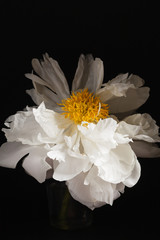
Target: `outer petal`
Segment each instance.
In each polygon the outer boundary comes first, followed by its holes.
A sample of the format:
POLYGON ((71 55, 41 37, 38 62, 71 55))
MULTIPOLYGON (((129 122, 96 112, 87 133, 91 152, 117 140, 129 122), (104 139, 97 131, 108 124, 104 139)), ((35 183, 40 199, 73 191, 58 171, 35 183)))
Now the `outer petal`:
POLYGON ((115 78, 108 82, 108 83, 104 84, 104 88, 100 89, 97 93, 100 97, 102 102, 107 103, 110 107, 110 113, 113 114, 120 114, 133 111, 135 110, 145 103, 149 96, 149 88, 145 87, 142 87, 145 81, 138 76, 136 75, 130 75, 128 78, 128 74, 120 74, 115 78))
POLYGON ((38 59, 34 59, 32 60, 32 64, 33 68, 35 71, 40 77, 39 79, 33 76, 35 75, 31 74, 27 74, 26 77, 31 78, 34 83, 36 87, 37 82, 41 85, 47 87, 52 91, 57 94, 60 98, 61 99, 65 98, 69 96, 69 89, 68 84, 63 73, 58 64, 54 59, 50 58, 48 54, 47 53, 43 56, 44 58, 44 60, 40 62, 39 61, 38 59))
POLYGON ((29 154, 25 159, 23 162, 22 166, 26 171, 28 173, 33 177, 39 182, 41 183, 45 181, 46 177, 47 171, 51 169, 51 167, 46 161, 47 155, 47 151, 44 147, 40 146, 35 146, 31 148, 29 154))
POLYGON ((45 87, 39 84, 34 84, 35 88, 36 89, 32 89, 25 91, 31 96, 32 100, 37 104, 35 105, 39 105, 43 102, 44 102, 47 108, 50 109, 51 109, 57 112, 61 112, 61 107, 56 103, 60 103, 61 101, 56 94, 55 95, 52 91, 45 87))
POLYGON ((22 165, 26 171, 38 181, 41 182, 45 181, 46 177, 46 173, 51 167, 45 160, 47 156, 47 154, 46 150, 42 147, 25 145, 15 142, 7 142, 2 145, 0 149, 0 166, 5 167, 11 168, 15 168, 19 160, 26 155, 28 154, 30 155, 26 156, 24 160, 22 165))
POLYGON ((94 92, 100 88, 103 81, 104 71, 103 67, 103 63, 100 58, 93 59, 92 55, 87 55, 86 57, 83 55, 81 55, 79 59, 78 65, 72 85, 72 91, 77 91, 75 90, 81 89, 88 88, 89 91, 94 92))
POLYGON ((132 138, 136 135, 137 135, 140 130, 140 126, 139 125, 135 125, 127 123, 126 121, 120 121, 118 124, 117 132, 123 135, 126 135, 130 137, 131 138, 132 138))
POLYGON ((156 144, 143 141, 133 141, 135 142, 131 143, 130 144, 137 157, 144 158, 159 158, 160 156, 160 149, 156 144))
MULTIPOLYGON (((41 95, 34 90, 36 89, 29 89, 31 90, 26 90, 26 93, 32 98, 33 102, 37 105, 40 105, 44 100, 46 107, 47 105, 47 103, 41 95)), ((50 107, 49 108, 50 110, 50 107)))
POLYGON ((0 148, 0 166, 10 168, 15 168, 20 159, 25 156, 25 155, 29 153, 29 149, 32 148, 28 145, 22 145, 21 143, 15 142, 7 142, 3 144, 2 144, 0 148))
POLYGON ((136 110, 137 109, 145 103, 149 96, 149 88, 147 87, 142 87, 144 88, 133 89, 129 89, 126 94, 126 98, 125 96, 121 97, 116 97, 112 99, 107 102, 110 107, 110 113, 114 114, 123 113, 136 110))
POLYGON ((99 95, 101 99, 102 102, 106 102, 107 101, 115 96, 119 97, 126 96, 126 91, 130 88, 135 88, 134 84, 131 84, 131 83, 127 81, 128 75, 128 73, 124 74, 120 74, 113 79, 109 81, 108 82, 103 84, 103 88, 102 88, 97 91, 97 95, 99 95))
POLYGON ((136 114, 129 116, 124 119, 125 122, 133 126, 134 127, 139 127, 138 133, 137 130, 132 137, 135 140, 143 140, 149 142, 160 142, 159 132, 159 128, 156 124, 156 122, 149 114, 145 113, 146 114, 136 114))

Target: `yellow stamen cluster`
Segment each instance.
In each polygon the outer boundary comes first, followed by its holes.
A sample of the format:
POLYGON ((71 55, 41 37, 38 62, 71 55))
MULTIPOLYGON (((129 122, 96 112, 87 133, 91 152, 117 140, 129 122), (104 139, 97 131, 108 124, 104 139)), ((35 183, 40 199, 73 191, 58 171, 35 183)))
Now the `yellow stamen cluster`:
POLYGON ((109 115, 108 104, 105 104, 100 101, 99 97, 94 95, 94 94, 89 92, 87 88, 78 92, 73 92, 69 98, 61 100, 63 102, 59 104, 64 112, 62 114, 66 117, 64 118, 68 118, 72 120, 77 124, 81 124, 83 122, 93 123, 97 123, 100 119, 104 119, 108 117, 109 115))

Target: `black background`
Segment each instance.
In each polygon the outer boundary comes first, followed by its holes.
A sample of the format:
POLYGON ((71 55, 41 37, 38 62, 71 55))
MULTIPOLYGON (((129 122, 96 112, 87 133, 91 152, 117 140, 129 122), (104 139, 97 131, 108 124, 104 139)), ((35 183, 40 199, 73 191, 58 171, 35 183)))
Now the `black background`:
MULTIPOLYGON (((94 57, 99 57, 103 60, 105 69, 105 82, 109 80, 118 74, 127 72, 137 74, 142 77, 151 89, 149 100, 138 111, 150 113, 160 126, 159 105, 159 67, 160 39, 159 10, 158 1, 83 1, 41 1, 21 1, 15 0, 13 1, 1 1, 0 6, 0 47, 1 69, 0 82, 1 86, 0 103, 1 110, 0 125, 2 129, 4 120, 9 116, 27 105, 32 106, 33 102, 24 91, 33 87, 31 81, 25 78, 24 74, 31 71, 31 59, 35 57, 40 59, 45 52, 58 61, 70 84, 73 78, 77 65, 78 59, 81 53, 92 53, 94 57)), ((65 233, 50 229, 48 222, 48 214, 45 184, 40 184, 31 177, 24 173, 20 166, 15 170, 0 168, 0 239, 7 239, 15 236, 20 239, 56 239, 63 238, 80 239, 86 237, 94 238, 98 234, 98 238, 113 239, 119 236, 119 239, 132 239, 145 236, 159 237, 160 196, 159 191, 159 159, 140 159, 142 170, 141 178, 135 187, 126 190, 124 194, 114 202, 113 207, 107 206, 94 210, 94 222, 92 227, 85 231, 65 233)), ((4 134, 0 132, 0 144, 5 141, 4 134)))

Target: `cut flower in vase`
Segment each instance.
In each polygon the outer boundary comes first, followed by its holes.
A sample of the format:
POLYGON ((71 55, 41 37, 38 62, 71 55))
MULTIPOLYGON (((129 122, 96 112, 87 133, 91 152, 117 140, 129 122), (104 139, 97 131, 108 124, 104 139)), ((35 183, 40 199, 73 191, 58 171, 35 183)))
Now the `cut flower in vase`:
POLYGON ((131 187, 135 185, 139 179, 141 174, 141 168, 137 157, 154 158, 160 157, 160 150, 157 144, 160 140, 159 133, 159 128, 156 124, 155 120, 147 113, 137 113, 137 109, 145 103, 149 96, 149 88, 144 85, 144 80, 139 76, 132 74, 120 74, 106 83, 103 83, 104 77, 104 68, 102 60, 98 58, 94 59, 92 55, 80 55, 76 72, 72 84, 72 89, 70 90, 66 79, 58 63, 47 54, 44 54, 43 60, 32 59, 33 72, 26 74, 26 77, 32 80, 34 88, 27 91, 37 106, 31 107, 27 106, 25 110, 18 112, 7 119, 5 123, 6 127, 2 129, 5 134, 7 141, 0 147, 0 166, 11 168, 15 168, 19 160, 25 156, 22 165, 26 172, 32 176, 41 183, 47 179, 52 178, 58 181, 65 181, 70 193, 73 198, 89 208, 92 209, 108 204, 112 205, 114 200, 118 198, 124 191, 125 187, 131 187))

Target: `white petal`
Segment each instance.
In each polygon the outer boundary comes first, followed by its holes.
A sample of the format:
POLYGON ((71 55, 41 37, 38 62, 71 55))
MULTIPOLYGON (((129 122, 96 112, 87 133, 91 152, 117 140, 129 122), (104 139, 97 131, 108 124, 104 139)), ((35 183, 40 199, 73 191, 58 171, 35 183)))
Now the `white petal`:
POLYGON ((127 135, 128 137, 132 138, 136 137, 134 136, 137 135, 140 130, 140 126, 138 125, 133 125, 128 123, 124 121, 120 121, 118 124, 117 131, 117 133, 119 133, 123 135, 127 135))
POLYGON ((25 156, 25 155, 29 153, 30 146, 28 145, 22 145, 21 143, 15 142, 5 142, 0 148, 0 166, 10 168, 15 168, 20 159, 25 156))
POLYGON ((20 143, 14 142, 6 142, 1 146, 0 151, 0 166, 10 168, 15 168, 17 164, 25 155, 29 154, 23 161, 22 165, 26 171, 38 181, 41 182, 45 181, 46 177, 46 173, 51 167, 45 160, 47 156, 47 152, 46 151, 43 147, 24 145, 20 143))
POLYGON ((84 184, 87 173, 82 173, 77 176, 71 180, 67 181, 67 185, 71 194, 74 199, 80 202, 85 205, 89 208, 92 209, 100 207, 106 204, 108 204, 112 205, 116 195, 117 198, 119 195, 117 190, 116 189, 116 185, 114 185, 104 181, 97 176, 94 171, 91 181, 89 185, 84 184))
MULTIPOLYGON (((78 126, 78 130, 81 132, 84 137, 84 139, 82 137, 82 141, 84 140, 87 139, 93 143, 97 144, 98 143, 102 144, 107 143, 107 147, 110 148, 111 148, 115 147, 116 143, 114 139, 114 134, 117 127, 117 123, 114 119, 110 118, 106 118, 108 119, 100 120, 97 124, 89 123, 87 127, 87 128, 82 125, 83 126, 78 126)), ((85 148, 85 145, 84 146, 85 148)))
MULTIPOLYGON (((45 106, 43 102, 37 109, 33 109, 33 113, 36 120, 48 137, 51 138, 51 142, 54 143, 58 142, 61 139, 64 129, 59 128, 58 126, 61 119, 62 117, 63 119, 65 118, 58 113, 56 113, 53 111, 45 108, 45 106)), ((66 120, 66 124, 67 126, 67 122, 66 120)))
POLYGON ((127 187, 133 187, 138 181, 140 177, 141 173, 141 168, 139 163, 137 159, 135 162, 134 170, 133 168, 131 175, 123 182, 127 187))
POLYGON ((117 145, 116 149, 113 149, 110 153, 108 157, 108 161, 105 162, 105 163, 98 167, 98 173, 99 177, 108 182, 110 182, 116 184, 117 184, 124 181, 124 180, 130 176, 134 167, 135 161, 135 155, 130 146, 128 144, 117 145))
POLYGON ((109 119, 101 120, 96 124, 89 123, 87 127, 82 126, 78 126, 78 128, 81 134, 81 143, 83 148, 84 154, 85 154, 89 157, 91 162, 98 166, 99 165, 101 165, 101 163, 106 161, 110 149, 115 148, 117 145, 116 141, 114 138, 115 131, 117 126, 117 122, 111 118, 107 118, 109 119))
POLYGON ((23 143, 24 144, 34 145, 38 145, 42 144, 41 140, 40 139, 44 138, 45 140, 47 136, 43 130, 40 126, 36 121, 31 108, 29 111, 25 111, 19 112, 18 113, 14 115, 9 117, 6 121, 6 123, 9 128, 9 129, 4 128, 2 129, 5 133, 5 135, 8 141, 19 141, 23 143))
POLYGON ((96 199, 93 199, 90 193, 89 185, 84 185, 84 181, 86 174, 82 173, 80 174, 74 178, 68 181, 67 180, 67 185, 70 193, 73 198, 81 203, 85 205, 89 208, 93 210, 95 207, 99 207, 105 204, 106 203, 97 203, 96 199))
POLYGON ((149 114, 145 113, 146 114, 136 114, 129 116, 124 119, 124 121, 131 125, 131 124, 134 126, 138 126, 139 128, 139 130, 134 133, 132 137, 136 140, 143 140, 149 142, 160 142, 159 132, 159 128, 156 124, 156 122, 149 114))
POLYGON ((51 152, 50 150, 47 154, 48 157, 54 160, 54 159, 60 162, 63 161, 65 161, 66 151, 66 146, 63 142, 62 144, 57 144, 51 148, 51 152))
POLYGON ((130 144, 137 157, 144 158, 159 158, 160 156, 160 149, 156 144, 142 141, 133 141, 135 142, 131 143, 130 144))
POLYGON ((80 173, 83 172, 87 171, 91 166, 91 165, 88 160, 87 157, 80 154, 75 154, 75 152, 72 156, 72 152, 66 152, 65 159, 65 161, 64 162, 60 162, 60 165, 59 163, 56 169, 54 169, 54 171, 53 178, 60 181, 65 181, 69 180, 73 178, 80 173))
POLYGON ((40 146, 32 146, 29 151, 29 155, 25 158, 22 165, 23 167, 26 171, 28 173, 33 177, 39 182, 41 183, 45 181, 47 172, 51 167, 45 160, 47 157, 47 151, 44 147, 40 146))
POLYGON ((87 55, 86 57, 83 55, 81 55, 79 59, 78 66, 73 80, 72 87, 72 91, 77 91, 75 90, 81 89, 88 88, 89 91, 94 92, 101 87, 101 85, 103 81, 104 71, 103 66, 103 62, 100 60, 102 59, 96 58, 95 61, 91 55, 87 55))

